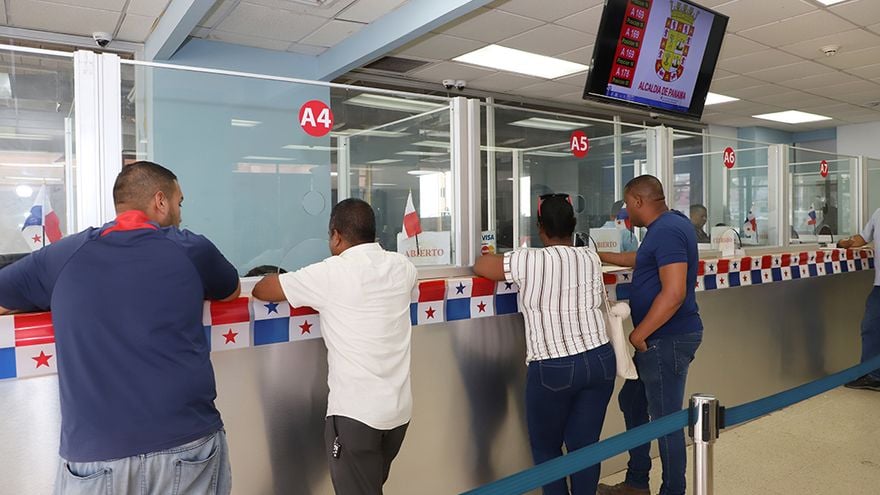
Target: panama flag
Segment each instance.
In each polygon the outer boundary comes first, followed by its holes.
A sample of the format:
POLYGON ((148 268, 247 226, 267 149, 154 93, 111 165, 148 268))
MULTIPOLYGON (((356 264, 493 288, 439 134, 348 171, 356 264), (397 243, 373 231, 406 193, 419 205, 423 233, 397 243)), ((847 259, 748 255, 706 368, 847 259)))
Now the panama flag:
POLYGON ((209 325, 211 351, 215 352, 251 347, 250 322, 250 305, 248 297, 241 297, 234 300, 226 302, 213 301, 209 302, 208 314, 210 321, 204 323, 209 325))
POLYGON ((491 316, 495 316, 495 304, 494 299, 496 286, 496 282, 483 278, 474 278, 472 288, 470 301, 471 317, 476 318, 491 316))
POLYGON ((318 312, 312 308, 307 306, 291 308, 290 313, 291 317, 289 322, 290 336, 291 341, 314 339, 321 338, 320 325, 320 317, 318 312))
POLYGON ((52 208, 44 186, 42 186, 37 195, 29 215, 25 221, 22 228, 22 235, 32 251, 34 251, 48 244, 58 241, 62 236, 59 218, 52 208))
POLYGON ((626 208, 624 206, 618 213, 615 221, 617 228, 623 230, 623 229, 630 230, 632 229, 632 224, 626 208))
MULTIPOLYGON (((56 354, 54 332, 50 313, 32 313, 13 316, 15 355, 15 369, 17 378, 23 378, 57 373, 57 358, 56 354)), ((0 342, 1 347, 7 344, 0 342)), ((0 336, 0 341, 4 340, 0 336)))
POLYGON ((422 232, 419 216, 414 207, 411 190, 408 197, 403 220, 403 229, 408 239, 422 232))
POLYGON ((750 210, 745 221, 743 225, 743 234, 748 237, 751 237, 757 234, 757 223, 756 218, 751 210, 750 210))
POLYGON ((16 377, 16 360, 15 335, 14 316, 0 316, 0 380, 16 377))
POLYGON ((430 280, 420 282, 413 292, 413 298, 410 306, 411 322, 414 325, 421 325, 446 322, 444 307, 444 300, 446 296, 446 280, 430 280))
POLYGON ((816 225, 817 221, 817 215, 813 205, 811 205, 811 207, 808 213, 808 217, 806 223, 808 225, 816 225))

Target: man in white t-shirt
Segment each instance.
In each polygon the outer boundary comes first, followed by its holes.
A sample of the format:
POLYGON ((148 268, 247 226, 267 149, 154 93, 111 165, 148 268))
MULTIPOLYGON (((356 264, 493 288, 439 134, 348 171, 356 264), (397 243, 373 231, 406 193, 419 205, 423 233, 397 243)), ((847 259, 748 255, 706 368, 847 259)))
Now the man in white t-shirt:
MULTIPOLYGON (((880 269, 875 268, 875 277, 874 286, 867 299, 864 316, 861 325, 861 341, 862 346, 861 361, 863 362, 880 354, 880 269)), ((861 233, 838 242, 838 247, 847 249, 861 247, 875 239, 877 229, 880 228, 880 209, 877 209, 861 233)), ((862 389, 880 391, 880 369, 872 372, 846 384, 847 388, 862 389)))
POLYGON ((320 312, 321 330, 328 352, 329 373, 328 378, 329 392, 325 434, 331 478, 337 494, 372 495, 381 493, 393 460, 401 447, 412 412, 412 400, 410 380, 411 326, 409 310, 412 292, 417 280, 417 270, 405 256, 385 251, 374 241, 376 233, 374 212, 369 204, 359 199, 347 199, 337 204, 331 211, 329 248, 333 256, 294 272, 264 277, 253 289, 253 297, 267 301, 287 300, 293 307, 310 306, 320 312))

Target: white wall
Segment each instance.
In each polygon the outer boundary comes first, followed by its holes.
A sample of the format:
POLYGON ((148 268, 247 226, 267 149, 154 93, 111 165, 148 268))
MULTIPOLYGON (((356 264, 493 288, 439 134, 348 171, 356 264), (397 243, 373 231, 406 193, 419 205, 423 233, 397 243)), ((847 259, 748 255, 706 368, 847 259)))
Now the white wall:
POLYGON ((858 156, 862 155, 870 157, 880 158, 880 126, 880 122, 871 122, 873 123, 856 124, 837 127, 837 152, 841 154, 858 156))

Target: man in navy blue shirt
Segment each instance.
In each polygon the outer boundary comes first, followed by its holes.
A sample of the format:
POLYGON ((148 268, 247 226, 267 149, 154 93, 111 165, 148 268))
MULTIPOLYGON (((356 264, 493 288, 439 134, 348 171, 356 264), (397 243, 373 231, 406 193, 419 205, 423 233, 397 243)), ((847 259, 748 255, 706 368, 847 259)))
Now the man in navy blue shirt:
MULTIPOLYGON (((634 268, 631 287, 630 300, 634 329, 629 338, 636 351, 634 360, 639 376, 638 380, 627 380, 618 397, 628 430, 682 409, 688 368, 702 339, 702 325, 695 298, 695 290, 698 267, 698 251, 695 231, 691 221, 679 212, 667 208, 661 183, 654 176, 644 175, 631 180, 624 188, 625 199, 633 225, 647 228, 647 233, 636 253, 599 253, 603 262, 634 268)), ((680 430, 658 439, 662 468, 661 495, 684 495, 686 488, 686 455, 684 433, 680 430)), ((599 484, 598 494, 649 494, 650 443, 630 450, 626 481, 613 486, 599 484)))
POLYGON ((183 195, 174 173, 152 162, 137 162, 123 168, 112 190, 118 218, 100 228, 91 228, 43 248, 0 271, 0 313, 51 310, 55 334, 62 419, 57 494, 105 493, 147 493, 228 494, 231 489, 231 475, 223 423, 214 403, 216 392, 208 341, 202 325, 203 300, 229 300, 238 297, 241 288, 236 270, 207 238, 179 228, 183 195))

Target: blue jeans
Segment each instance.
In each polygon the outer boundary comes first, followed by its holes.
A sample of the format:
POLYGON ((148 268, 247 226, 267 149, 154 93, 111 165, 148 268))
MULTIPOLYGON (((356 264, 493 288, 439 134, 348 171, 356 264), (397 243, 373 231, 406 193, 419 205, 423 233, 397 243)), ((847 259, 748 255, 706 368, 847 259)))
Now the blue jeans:
MULTIPOLYGON (((865 311, 861 326, 861 343, 862 347, 861 362, 864 362, 880 354, 880 287, 874 286, 866 301, 865 311)), ((880 379, 880 368, 869 374, 872 378, 880 379)))
POLYGON ((231 472, 225 432, 220 430, 215 433, 194 441, 168 450, 113 460, 94 462, 71 462, 61 459, 55 487, 55 495, 228 495, 231 491, 231 472))
MULTIPOLYGON (((650 421, 682 410, 688 368, 702 339, 702 332, 688 334, 647 339, 648 350, 635 353, 634 360, 639 376, 638 380, 627 380, 619 393, 619 403, 628 431, 650 421)), ((680 430, 658 439, 662 470, 661 495, 684 495, 686 488, 686 473, 687 459, 684 432, 680 430)), ((625 481, 630 485, 639 488, 649 488, 649 475, 651 468, 650 443, 631 449, 625 481)))
MULTIPOLYGON (((526 391, 526 419, 534 464, 538 464, 560 456, 563 443, 570 452, 598 441, 613 388, 616 372, 616 363, 614 353, 610 343, 583 353, 566 357, 534 361, 528 364, 526 391)), ((600 466, 596 465, 571 475, 571 495, 595 494, 599 478, 600 466)), ((542 487, 545 495, 568 495, 569 491, 565 478, 542 487)))

